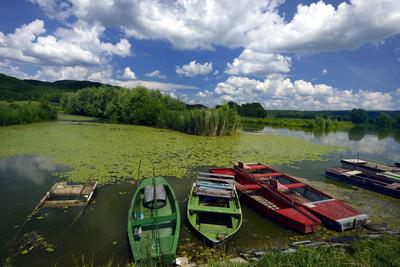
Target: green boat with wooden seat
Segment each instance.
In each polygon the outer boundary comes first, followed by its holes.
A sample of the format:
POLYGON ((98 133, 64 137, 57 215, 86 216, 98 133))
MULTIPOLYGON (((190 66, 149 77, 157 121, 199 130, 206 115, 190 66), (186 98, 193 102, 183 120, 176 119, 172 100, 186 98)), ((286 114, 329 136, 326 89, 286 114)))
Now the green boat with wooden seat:
POLYGON ((162 177, 153 177, 142 180, 139 184, 133 196, 128 215, 128 236, 134 261, 141 264, 150 265, 154 264, 157 265, 167 266, 171 265, 175 256, 180 232, 180 227, 181 223, 179 205, 173 190, 166 180, 162 177))
POLYGON ((195 231, 205 238, 205 240, 214 244, 219 243, 235 234, 239 229, 242 223, 242 212, 233 177, 225 175, 206 173, 200 173, 198 178, 193 184, 188 201, 187 212, 188 221, 195 231))

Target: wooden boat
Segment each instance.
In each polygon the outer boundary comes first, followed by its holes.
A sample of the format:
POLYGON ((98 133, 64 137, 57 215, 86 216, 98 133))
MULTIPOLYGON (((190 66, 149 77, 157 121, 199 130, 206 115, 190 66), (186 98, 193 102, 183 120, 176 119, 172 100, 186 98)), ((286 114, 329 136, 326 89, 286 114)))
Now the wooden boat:
POLYGON ((142 180, 139 184, 133 196, 128 215, 128 237, 130 244, 133 257, 136 263, 162 265, 167 266, 171 265, 175 256, 180 232, 180 227, 181 223, 179 206, 174 191, 168 183, 163 177, 153 177, 142 180))
POLYGON ((213 244, 219 243, 235 234, 239 229, 242 223, 242 211, 238 197, 232 177, 204 173, 193 183, 187 206, 187 215, 189 223, 197 233, 213 244))
POLYGON ((237 172, 233 169, 225 168, 212 168, 208 170, 214 174, 231 175, 235 177, 237 191, 239 192, 240 200, 247 204, 252 208, 259 212, 263 215, 290 229, 294 230, 300 233, 311 233, 317 231, 321 222, 318 218, 302 207, 297 207, 292 204, 291 200, 286 197, 282 194, 273 190, 270 188, 265 186, 258 181, 250 177, 239 175, 235 176, 237 172))
POLYGON ((363 226, 366 223, 368 216, 362 213, 341 201, 334 198, 310 186, 299 181, 293 177, 278 171, 266 165, 258 163, 249 163, 245 164, 240 162, 234 166, 235 178, 236 181, 250 177, 261 183, 263 187, 267 188, 275 192, 283 195, 291 201, 295 206, 304 208, 319 218, 324 225, 334 230, 341 231, 363 226))
POLYGON ((64 181, 55 183, 51 189, 47 192, 34 209, 32 213, 33 215, 37 213, 41 208, 56 207, 73 207, 82 206, 84 209, 88 206, 92 198, 97 187, 97 181, 88 181, 84 184, 69 184, 64 181))
POLYGON ((384 164, 367 161, 359 159, 342 159, 341 162, 343 168, 351 170, 358 170, 368 174, 376 175, 375 174, 390 178, 399 180, 400 182, 400 167, 396 165, 392 166, 384 164))
POLYGON ((399 181, 378 175, 375 175, 364 173, 358 170, 350 170, 339 167, 327 169, 325 173, 327 177, 364 188, 381 193, 395 197, 400 199, 400 181, 399 181))

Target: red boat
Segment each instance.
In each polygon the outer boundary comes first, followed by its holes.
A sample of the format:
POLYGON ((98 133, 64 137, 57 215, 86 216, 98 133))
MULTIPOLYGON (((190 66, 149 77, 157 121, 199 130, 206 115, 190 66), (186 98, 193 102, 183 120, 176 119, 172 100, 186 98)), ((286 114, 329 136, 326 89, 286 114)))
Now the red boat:
MULTIPOLYGON (((235 180, 239 183, 238 188, 239 192, 242 184, 256 184, 275 193, 279 200, 287 199, 295 206, 299 208, 303 208, 312 213, 320 219, 324 225, 334 230, 341 231, 363 226, 366 223, 368 216, 351 207, 343 202, 332 197, 310 186, 305 184, 290 176, 280 172, 266 165, 258 163, 251 163, 245 164, 240 162, 231 169, 225 169, 235 175, 235 180)), ((220 174, 224 169, 211 169, 210 172, 216 171, 220 174)))
POLYGON ((319 219, 303 207, 298 207, 293 204, 292 201, 279 192, 276 192, 270 188, 267 187, 255 179, 249 178, 242 179, 241 176, 237 176, 235 169, 222 169, 214 168, 209 170, 212 173, 228 175, 233 175, 238 183, 236 184, 236 188, 239 193, 240 199, 248 204, 253 208, 267 217, 291 229, 301 233, 311 233, 316 231, 321 223, 319 219))

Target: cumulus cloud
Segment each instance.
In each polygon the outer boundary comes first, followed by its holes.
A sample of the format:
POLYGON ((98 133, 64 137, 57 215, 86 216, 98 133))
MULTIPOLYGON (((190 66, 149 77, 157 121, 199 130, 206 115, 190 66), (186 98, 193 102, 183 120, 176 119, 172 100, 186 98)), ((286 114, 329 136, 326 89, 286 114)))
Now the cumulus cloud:
POLYGON ((325 69, 323 69, 322 72, 323 75, 325 75, 329 72, 325 69))
POLYGON ((278 54, 257 52, 250 49, 245 49, 232 63, 228 63, 225 72, 231 75, 264 75, 271 73, 286 73, 290 71, 291 63, 291 58, 289 57, 278 54))
POLYGON ((246 77, 232 76, 228 78, 225 82, 218 83, 214 91, 214 96, 225 101, 234 101, 239 103, 260 102, 268 109, 291 109, 310 110, 333 109, 351 109, 355 107, 359 107, 367 109, 391 109, 395 108, 392 95, 387 93, 363 90, 354 91, 350 90, 340 90, 325 84, 315 84, 302 80, 298 80, 292 81, 288 78, 278 75, 273 75, 264 80, 251 79, 246 77))
POLYGON ((178 75, 182 75, 188 77, 192 77, 200 75, 206 75, 212 72, 213 66, 212 68, 212 63, 205 62, 204 64, 198 63, 194 60, 189 63, 190 64, 180 66, 176 66, 176 72, 178 75))
POLYGON ((105 43, 100 40, 105 28, 99 25, 89 25, 84 22, 77 22, 70 28, 58 28, 54 35, 42 35, 46 32, 43 20, 35 20, 16 29, 14 33, 6 34, 0 32, 0 59, 14 60, 15 61, 54 66, 59 65, 67 66, 88 65, 94 65, 106 62, 108 56, 114 55, 125 56, 130 55, 131 45, 126 39, 121 39, 117 44, 105 43))
POLYGON ((136 75, 135 74, 130 68, 131 67, 126 67, 124 70, 123 74, 123 78, 129 80, 134 80, 136 79, 136 75))
POLYGON ((61 11, 63 15, 72 14, 77 18, 91 23, 98 22, 107 27, 120 28, 128 35, 140 39, 154 39, 167 40, 177 49, 212 49, 216 45, 228 47, 244 47, 267 53, 293 52, 303 54, 344 49, 351 49, 356 48, 366 43, 375 43, 394 35, 400 33, 400 16, 397 15, 400 8, 400 1, 392 0, 350 0, 335 7, 322 1, 308 5, 299 4, 292 20, 287 21, 280 14, 278 8, 285 1, 281 0, 237 0, 233 6, 229 0, 211 1, 207 0, 183 1, 114 0, 83 1, 75 0, 59 0, 55 3, 63 3, 60 9, 55 7, 54 1, 44 0, 31 0, 36 2, 44 9, 47 14, 54 15, 61 11))
POLYGON ((163 74, 158 70, 155 70, 155 71, 148 73, 145 74, 146 77, 154 78, 165 79, 167 76, 163 74))

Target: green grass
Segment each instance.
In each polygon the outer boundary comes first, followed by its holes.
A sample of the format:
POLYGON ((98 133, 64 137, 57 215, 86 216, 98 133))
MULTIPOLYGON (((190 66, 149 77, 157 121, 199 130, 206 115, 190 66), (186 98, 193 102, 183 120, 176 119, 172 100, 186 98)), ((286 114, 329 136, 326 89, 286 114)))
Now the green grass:
POLYGON ((243 123, 256 124, 260 124, 275 127, 282 127, 292 129, 304 129, 325 131, 326 130, 345 130, 350 129, 354 126, 351 122, 345 121, 339 121, 319 118, 315 119, 308 119, 286 118, 252 118, 246 117, 241 119, 243 123))
POLYGON ((111 182, 118 179, 128 179, 137 178, 139 160, 142 160, 141 175, 153 175, 153 169, 157 175, 182 177, 187 176, 196 166, 230 166, 238 160, 249 161, 258 161, 268 163, 286 163, 303 160, 316 160, 327 154, 344 149, 336 146, 325 146, 308 143, 297 138, 281 136, 270 134, 253 134, 243 133, 239 135, 218 137, 208 137, 188 135, 174 131, 147 127, 116 124, 59 121, 53 122, 41 123, 3 127, 0 128, 0 157, 9 157, 19 155, 37 155, 50 157, 55 164, 62 164, 72 168, 68 171, 57 175, 78 182, 90 179, 95 179, 102 183, 111 182))
POLYGON ((273 266, 304 267, 311 267, 315 266, 332 267, 350 266, 369 267, 381 266, 390 267, 400 266, 400 241, 399 237, 386 237, 388 238, 365 240, 358 241, 353 247, 347 249, 338 247, 334 248, 302 248, 294 254, 285 254, 273 252, 268 253, 258 262, 241 264, 225 263, 215 263, 209 264, 210 267, 237 266, 248 267, 246 266, 263 267, 273 266))

